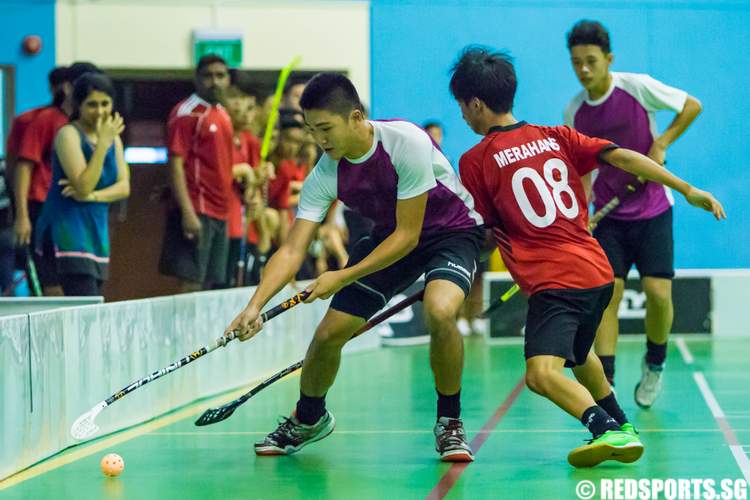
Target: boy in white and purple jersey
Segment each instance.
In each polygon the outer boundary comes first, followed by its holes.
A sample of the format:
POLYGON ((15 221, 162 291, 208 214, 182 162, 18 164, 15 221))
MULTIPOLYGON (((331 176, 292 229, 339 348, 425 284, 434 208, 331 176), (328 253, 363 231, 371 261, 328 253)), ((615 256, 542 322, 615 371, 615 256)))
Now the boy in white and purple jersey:
MULTIPOLYGON (((593 204, 597 211, 617 195, 622 201, 597 227, 594 234, 604 250, 614 270, 615 286, 613 297, 604 315, 597 335, 595 348, 604 366, 608 380, 614 385, 615 352, 618 333, 618 308, 623 295, 624 281, 633 263, 637 267, 647 300, 645 326, 647 337, 647 350, 642 367, 642 378, 636 387, 635 402, 645 408, 651 407, 660 390, 667 342, 673 319, 671 281, 674 275, 672 220, 673 198, 670 189, 653 182, 642 183, 633 175, 611 166, 601 164, 593 184, 593 204)), ((701 111, 700 103, 684 91, 664 84, 645 74, 609 72, 609 67, 613 59, 608 32, 599 22, 583 20, 576 24, 568 34, 567 41, 573 67, 584 90, 570 102, 565 113, 566 124, 587 135, 607 139, 621 146, 648 156, 657 163, 664 164, 666 148, 682 134, 701 111), (658 134, 654 114, 662 109, 676 112, 674 120, 663 133, 658 134)))
POLYGON ((425 275, 424 312, 426 326, 431 335, 431 361, 437 392, 437 421, 434 427, 437 451, 443 461, 467 462, 474 459, 460 418, 460 394, 464 347, 456 325, 457 314, 471 286, 484 237, 483 220, 475 210, 472 197, 461 184, 453 168, 424 130, 406 121, 367 121, 355 88, 345 76, 321 72, 307 83, 300 102, 308 129, 325 153, 303 184, 296 220, 286 240, 269 261, 253 298, 227 329, 245 341, 260 331, 259 311, 296 273, 317 230, 334 201, 339 199, 350 209, 374 221, 373 231, 355 244, 345 269, 324 273, 306 289, 311 294, 306 301, 333 296, 329 309, 317 328, 302 369, 300 394, 295 413, 254 447, 257 455, 281 455, 293 453, 310 443, 322 439, 333 431, 335 420, 325 406, 325 397, 336 377, 342 347, 365 322, 421 276, 425 275))

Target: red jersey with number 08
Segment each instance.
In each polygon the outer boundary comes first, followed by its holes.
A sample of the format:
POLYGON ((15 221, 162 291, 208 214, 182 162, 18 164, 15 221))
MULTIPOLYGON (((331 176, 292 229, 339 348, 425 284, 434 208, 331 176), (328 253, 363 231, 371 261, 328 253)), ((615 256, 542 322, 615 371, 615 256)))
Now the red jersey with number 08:
POLYGON ((521 122, 507 127, 493 127, 482 141, 463 155, 460 161, 460 175, 463 183, 474 198, 476 209, 484 218, 486 227, 493 229, 496 241, 508 270, 524 292, 530 295, 546 289, 582 289, 602 286, 613 281, 613 271, 601 247, 588 231, 588 213, 581 177, 597 168, 599 154, 616 146, 608 141, 585 136, 568 127, 542 127, 521 122))

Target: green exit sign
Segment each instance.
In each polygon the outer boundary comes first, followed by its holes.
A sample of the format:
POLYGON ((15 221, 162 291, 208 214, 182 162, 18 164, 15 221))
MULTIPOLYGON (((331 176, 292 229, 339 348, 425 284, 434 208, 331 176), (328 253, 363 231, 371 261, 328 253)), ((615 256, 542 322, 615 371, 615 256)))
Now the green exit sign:
POLYGON ((242 38, 242 33, 238 30, 204 29, 193 31, 194 51, 194 64, 203 56, 211 54, 217 55, 226 60, 227 64, 231 67, 241 67, 243 55, 242 38))

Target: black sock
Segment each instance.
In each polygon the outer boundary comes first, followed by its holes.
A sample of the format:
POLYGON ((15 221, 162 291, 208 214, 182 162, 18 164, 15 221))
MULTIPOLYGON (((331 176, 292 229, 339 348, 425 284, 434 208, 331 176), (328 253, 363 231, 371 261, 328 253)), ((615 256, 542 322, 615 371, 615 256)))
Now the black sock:
POLYGON ((437 418, 443 417, 454 418, 459 418, 461 410, 460 401, 460 389, 456 394, 448 396, 442 394, 438 391, 436 391, 438 395, 437 408, 437 418))
POLYGON ((589 430, 592 434, 595 439, 609 430, 620 430, 620 427, 614 419, 600 406, 592 406, 584 411, 581 421, 589 430))
POLYGON ((666 357, 666 352, 667 344, 656 344, 647 339, 646 363, 653 365, 660 365, 664 364, 666 357))
POLYGON ((325 404, 325 396, 319 397, 309 397, 300 392, 300 398, 297 403, 296 410, 296 417, 299 422, 306 425, 313 425, 326 413, 325 404))
POLYGON ((619 405, 613 392, 612 391, 609 395, 602 399, 596 401, 597 405, 598 405, 608 413, 611 417, 615 419, 620 426, 628 422, 628 419, 619 405))
POLYGON ((615 361, 615 355, 609 355, 605 356, 598 356, 602 364, 604 371, 606 377, 611 386, 614 387, 615 361))

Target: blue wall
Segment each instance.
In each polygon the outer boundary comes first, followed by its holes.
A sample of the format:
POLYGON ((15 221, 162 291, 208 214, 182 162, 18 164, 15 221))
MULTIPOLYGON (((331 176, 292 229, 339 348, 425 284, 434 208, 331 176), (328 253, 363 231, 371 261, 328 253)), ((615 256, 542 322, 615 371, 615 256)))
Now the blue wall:
POLYGON ((17 113, 45 103, 51 99, 48 91, 47 74, 55 65, 55 0, 0 0, 0 64, 15 66, 15 108, 17 113), (24 36, 33 34, 38 35, 42 38, 42 51, 33 56, 25 55, 20 48, 24 36))
MULTIPOLYGON (((598 19, 610 29, 615 57, 614 71, 646 72, 701 99, 705 111, 669 152, 669 168, 689 181, 711 191, 725 203, 730 219, 720 224, 689 206, 678 196, 675 215, 676 265, 681 268, 711 268, 750 267, 750 180, 748 156, 750 137, 744 123, 750 113, 750 101, 745 93, 750 84, 750 2, 728 1, 703 2, 671 0, 630 2, 598 1, 506 1, 372 0, 372 115, 377 118, 400 117, 418 122, 437 118, 446 128, 444 148, 453 161, 480 139, 467 128, 448 92, 448 69, 461 48, 473 42, 509 49, 515 57, 519 83, 515 112, 517 118, 544 124, 560 124, 565 104, 581 89, 570 67, 564 34, 581 18, 598 19)), ((663 129, 673 115, 664 114, 658 118, 663 129)))

